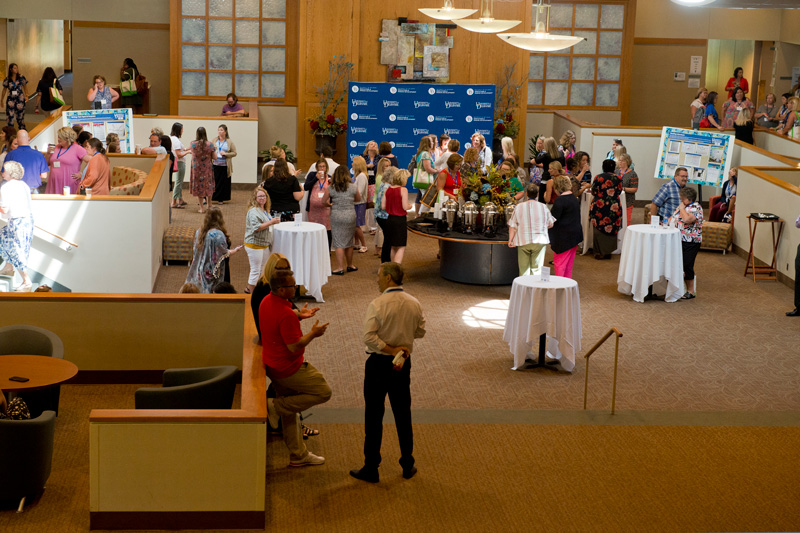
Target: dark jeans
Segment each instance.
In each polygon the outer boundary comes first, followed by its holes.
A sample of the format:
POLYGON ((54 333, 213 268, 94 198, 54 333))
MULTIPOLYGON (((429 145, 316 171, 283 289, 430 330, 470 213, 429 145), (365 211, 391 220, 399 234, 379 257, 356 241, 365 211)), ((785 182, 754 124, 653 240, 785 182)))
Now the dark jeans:
POLYGON ((392 363, 393 357, 375 353, 371 353, 366 363, 364 385, 365 411, 365 441, 364 445, 365 467, 372 469, 377 468, 381 462, 382 425, 385 408, 385 399, 388 394, 395 421, 401 452, 400 464, 405 470, 414 466, 413 448, 413 434, 410 409, 411 400, 410 393, 410 372, 411 362, 410 358, 406 360, 401 371, 394 371, 392 363))
POLYGON ((694 269, 694 265, 696 257, 700 249, 701 243, 693 242, 689 242, 681 241, 682 247, 684 280, 694 280, 695 276, 694 269))

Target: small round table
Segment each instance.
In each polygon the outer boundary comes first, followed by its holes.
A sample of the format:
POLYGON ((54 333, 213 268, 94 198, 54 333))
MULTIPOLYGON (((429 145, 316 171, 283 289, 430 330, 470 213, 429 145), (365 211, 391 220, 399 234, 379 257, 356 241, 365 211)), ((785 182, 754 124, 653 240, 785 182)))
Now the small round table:
POLYGON ((665 292, 665 302, 675 302, 684 294, 683 269, 683 261, 680 231, 676 228, 639 224, 628 227, 623 244, 618 273, 618 291, 624 294, 633 295, 633 300, 642 303, 652 284, 654 292, 665 292))
POLYGON ((0 389, 13 392, 40 389, 59 384, 69 380, 77 374, 78 368, 74 363, 58 358, 36 355, 0 355, 0 389), (11 376, 29 378, 27 382, 10 381, 11 376))
POLYGON ((294 222, 283 222, 273 227, 273 242, 272 253, 282 253, 289 261, 297 283, 306 287, 309 293, 319 302, 324 302, 322 294, 322 288, 331 274, 330 257, 330 250, 325 225, 309 222, 302 222, 298 225, 294 222))

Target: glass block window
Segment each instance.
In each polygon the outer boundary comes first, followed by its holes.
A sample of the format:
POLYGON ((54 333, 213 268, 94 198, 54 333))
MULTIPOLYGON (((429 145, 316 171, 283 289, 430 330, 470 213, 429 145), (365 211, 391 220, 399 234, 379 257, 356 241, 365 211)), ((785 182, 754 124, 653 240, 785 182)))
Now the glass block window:
POLYGON ((625 26, 627 0, 596 1, 586 0, 560 2, 555 0, 551 3, 550 22, 551 34, 575 35, 586 39, 573 47, 550 53, 531 52, 529 62, 528 85, 528 107, 533 108, 549 107, 556 108, 590 108, 613 110, 620 110, 620 84, 624 82, 625 74, 622 70, 622 58, 625 40, 628 30, 625 26))
POLYGON ((239 97, 275 100, 283 100, 286 96, 287 0, 181 0, 181 48, 181 95, 187 97, 222 97, 234 91, 239 97))

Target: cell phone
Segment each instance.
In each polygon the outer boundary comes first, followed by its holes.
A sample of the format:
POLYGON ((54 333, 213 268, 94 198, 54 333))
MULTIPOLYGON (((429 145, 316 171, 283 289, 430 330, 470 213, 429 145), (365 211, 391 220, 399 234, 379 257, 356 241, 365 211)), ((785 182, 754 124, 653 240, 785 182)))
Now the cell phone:
POLYGON ((29 380, 29 378, 17 376, 13 376, 9 378, 10 381, 21 382, 28 382, 29 380))

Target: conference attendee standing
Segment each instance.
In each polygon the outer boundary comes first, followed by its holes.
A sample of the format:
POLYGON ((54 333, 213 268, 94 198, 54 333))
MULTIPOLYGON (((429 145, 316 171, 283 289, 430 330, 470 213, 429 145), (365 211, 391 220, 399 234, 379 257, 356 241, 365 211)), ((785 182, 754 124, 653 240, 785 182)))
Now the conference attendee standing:
POLYGON ((674 179, 661 186, 654 197, 650 207, 650 215, 653 216, 659 215, 662 222, 666 222, 678 206, 680 202, 679 192, 686 184, 688 180, 688 170, 684 167, 678 167, 675 172, 674 179))
POLYGON ((304 443, 300 432, 299 413, 329 400, 332 392, 323 375, 312 365, 304 359, 305 348, 312 341, 326 332, 329 323, 321 324, 317 320, 309 332, 303 335, 300 320, 314 316, 315 311, 304 308, 297 313, 292 308, 291 298, 295 296, 296 282, 292 271, 275 269, 269 281, 270 293, 262 301, 259 310, 259 315, 262 344, 262 359, 266 372, 275 388, 276 398, 268 401, 268 416, 271 427, 277 427, 279 420, 282 424, 284 441, 290 452, 290 466, 298 467, 324 464, 325 458, 309 452, 304 443))
MULTIPOLYGON (((130 58, 125 58, 120 71, 120 82, 131 80, 135 82, 139 74, 139 70, 134 61, 130 58)), ((137 90, 137 93, 129 96, 122 96, 121 107, 126 108, 132 108, 135 114, 140 114, 143 102, 141 94, 137 90)))
POLYGON ((412 208, 408 201, 408 192, 405 186, 410 173, 404 169, 398 169, 391 174, 392 181, 381 200, 381 207, 388 215, 384 225, 384 248, 390 247, 390 257, 392 262, 402 263, 407 240, 407 212, 412 208))
POLYGON ((263 188, 257 187, 251 196, 246 217, 244 244, 250 266, 250 272, 248 280, 248 286, 244 293, 250 293, 254 288, 262 271, 263 266, 269 258, 272 241, 271 226, 280 222, 280 218, 270 216, 271 207, 268 193, 263 188))
POLYGON ((22 179, 30 188, 32 193, 37 193, 42 185, 42 180, 46 179, 49 171, 49 167, 46 159, 42 153, 30 146, 30 138, 28 132, 21 128, 17 133, 17 147, 8 153, 5 159, 5 162, 15 161, 21 164, 24 170, 24 175, 22 179))
POLYGON ((537 156, 531 163, 538 165, 542 165, 543 171, 540 182, 542 184, 539 190, 539 202, 545 202, 544 196, 546 191, 546 182, 550 180, 550 164, 555 161, 559 162, 562 168, 565 166, 566 162, 563 154, 559 152, 555 139, 551 136, 544 139, 544 151, 537 156))
POLYGON ((353 181, 356 187, 360 200, 356 201, 354 205, 356 216, 355 239, 355 245, 360 253, 365 253, 369 250, 366 245, 363 228, 367 223, 367 202, 370 197, 369 192, 370 189, 365 158, 357 156, 353 158, 352 169, 353 181))
POLYGON ((593 247, 595 259, 610 259, 612 253, 617 247, 617 235, 621 227, 623 213, 621 208, 620 195, 622 191, 622 179, 614 173, 615 169, 615 164, 613 160, 605 160, 602 165, 603 173, 595 177, 591 189, 593 200, 590 209, 590 216, 593 228, 593 247))
POLYGON ((619 163, 618 174, 622 181, 622 185, 623 189, 626 194, 626 219, 627 225, 630 225, 634 206, 636 192, 638 191, 639 179, 637 174, 632 167, 633 163, 631 157, 627 154, 623 154, 620 158, 619 163))
POLYGON ((555 220, 545 204, 538 202, 539 188, 536 184, 529 184, 526 190, 528 201, 517 205, 511 218, 508 222, 509 230, 508 247, 518 249, 519 276, 532 275, 543 266, 546 248, 549 242, 548 229, 553 227, 555 220))
POLYGON ((101 141, 95 137, 87 141, 86 155, 90 158, 82 177, 79 173, 74 174, 73 177, 80 180, 80 188, 87 189, 91 188, 91 193, 99 195, 108 195, 110 191, 110 167, 106 152, 101 141))
POLYGON ((230 248, 231 242, 224 221, 222 213, 219 209, 211 207, 207 211, 201 228, 196 231, 193 250, 193 259, 185 282, 194 284, 201 288, 204 293, 211 293, 215 284, 226 279, 227 268, 225 259, 239 251, 242 247, 230 248))
POLYGON ((738 113, 733 125, 735 132, 735 139, 752 145, 754 142, 753 132, 754 128, 754 123, 752 119, 752 112, 751 108, 743 108, 738 113))
POLYGON ((714 127, 721 131, 725 130, 721 123, 718 113, 715 106, 717 101, 718 96, 717 92, 711 91, 707 98, 707 103, 705 109, 705 113, 704 120, 707 119, 710 125, 704 127, 714 127))
POLYGON ((770 129, 778 126, 778 119, 777 117, 779 109, 776 103, 776 96, 772 93, 768 93, 766 96, 765 103, 758 107, 754 116, 757 124, 759 126, 770 129))
MULTIPOLYGON (((786 316, 796 317, 800 315, 800 245, 798 245, 795 260, 795 279, 794 296, 795 310, 786 313, 786 316)), ((800 216, 798 216, 795 222, 796 228, 800 228, 800 216)))
POLYGON ((700 128, 700 123, 705 115, 705 104, 709 93, 707 89, 704 87, 700 88, 695 98, 690 105, 690 117, 692 128, 696 130, 700 128))
POLYGON ((411 414, 410 374, 414 340, 425 335, 425 322, 420 302, 405 292, 402 286, 404 273, 400 264, 390 262, 381 264, 378 271, 378 288, 382 294, 370 303, 366 313, 363 332, 363 339, 369 356, 365 365, 364 389, 365 417, 364 466, 360 469, 350 471, 351 477, 376 484, 379 480, 378 468, 381 462, 382 425, 385 409, 385 400, 388 393, 395 422, 401 453, 400 461, 403 478, 411 479, 417 472, 413 455, 413 434, 411 414), (398 355, 402 358, 395 365, 394 360, 398 355))
POLYGON ((31 205, 31 197, 30 188, 21 181, 25 171, 20 163, 6 161, 3 166, 2 173, 3 185, 0 197, 0 211, 9 222, 0 231, 0 256, 5 263, 0 275, 13 276, 14 269, 18 270, 22 278, 22 283, 13 290, 20 292, 29 292, 32 287, 32 282, 26 271, 27 262, 29 258, 34 226, 31 205))
POLYGON ((78 182, 73 177, 73 173, 79 172, 82 161, 88 160, 86 150, 75 142, 77 135, 72 128, 62 127, 57 132, 57 143, 48 154, 49 158, 50 173, 45 189, 45 194, 62 194, 64 187, 69 187, 70 194, 77 194, 79 187, 78 182))
POLYGON ((304 192, 299 183, 297 177, 291 174, 286 161, 281 159, 277 161, 273 167, 266 167, 266 169, 274 169, 271 176, 266 177, 263 187, 269 194, 272 206, 271 214, 278 217, 284 221, 288 221, 292 219, 294 214, 299 213, 300 209, 299 202, 304 197, 304 192))
POLYGON ((696 297, 695 286, 694 264, 701 245, 702 239, 703 210, 701 205, 696 201, 697 193, 693 188, 684 188, 680 190, 680 202, 669 222, 680 230, 682 251, 684 278, 688 290, 681 299, 692 299, 696 297))
POLYGON ((746 98, 742 89, 739 88, 734 91, 734 97, 723 104, 723 127, 728 129, 733 128, 735 121, 743 109, 753 109, 753 104, 746 98))
POLYGON ((171 207, 176 208, 182 208, 187 204, 182 198, 182 191, 185 174, 185 156, 191 153, 191 150, 185 148, 180 139, 183 132, 183 125, 177 122, 172 125, 170 136, 172 144, 172 150, 176 160, 177 173, 174 184, 172 195, 171 207))
POLYGON ((330 182, 326 167, 327 163, 321 160, 317 162, 316 181, 309 180, 303 185, 309 192, 307 205, 308 215, 308 221, 325 226, 327 233, 329 246, 332 246, 331 221, 330 182))
POLYGON ((113 102, 117 101, 120 97, 119 93, 110 87, 106 85, 106 81, 104 77, 100 75, 96 75, 93 79, 93 84, 87 94, 87 100, 92 103, 92 109, 111 109, 113 102))
POLYGON ((383 158, 388 158, 390 162, 391 166, 399 168, 399 164, 396 156, 392 152, 392 145, 387 141, 382 141, 379 145, 379 155, 383 158))
POLYGON ((749 87, 747 79, 743 77, 743 67, 737 67, 734 72, 734 74, 728 81, 724 90, 728 92, 728 98, 732 100, 735 90, 741 88, 745 96, 749 91, 749 87))
POLYGON ((212 160, 214 156, 214 147, 212 143, 208 141, 206 131, 204 127, 198 127, 196 134, 196 140, 190 144, 190 148, 192 155, 192 163, 190 180, 191 190, 191 194, 197 198, 199 203, 199 213, 206 213, 205 205, 211 208, 211 197, 214 191, 214 183, 212 167, 212 160))
POLYGON ((28 82, 26 78, 19 73, 19 66, 15 63, 10 63, 7 76, 3 81, 3 88, 0 100, 5 102, 7 119, 8 126, 12 126, 15 119, 19 129, 26 129, 25 120, 25 105, 27 101, 26 87, 28 82))
POLYGON ((37 85, 37 92, 35 113, 39 113, 40 108, 48 113, 52 114, 57 110, 62 106, 51 97, 51 89, 55 89, 63 102, 63 89, 52 67, 46 67, 40 80, 37 85))
POLYGON ((221 124, 218 128, 218 137, 214 141, 216 156, 213 162, 214 181, 215 185, 212 200, 221 205, 226 201, 230 201, 231 195, 232 158, 237 155, 235 145, 229 136, 226 124, 221 124))
POLYGON ((334 173, 332 183, 329 189, 330 215, 330 226, 332 237, 332 246, 335 250, 338 269, 331 273, 335 275, 344 275, 346 262, 346 272, 353 272, 359 270, 353 264, 353 250, 357 216, 355 209, 355 204, 360 202, 361 198, 356 184, 351 182, 349 172, 345 166, 340 166, 334 173))
POLYGON ((548 230, 551 248, 554 253, 554 275, 563 277, 572 278, 572 271, 578 245, 583 239, 580 214, 580 200, 573 194, 571 180, 566 176, 559 176, 553 180, 558 197, 554 201, 551 213, 555 220, 554 225, 548 230))

